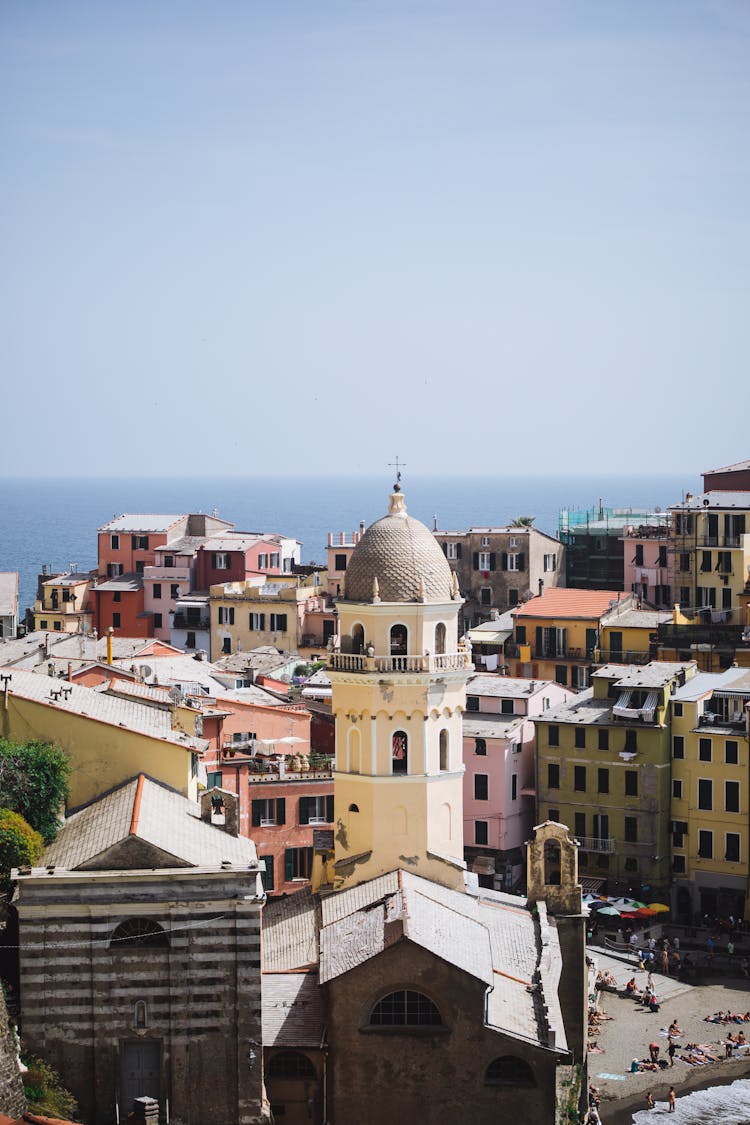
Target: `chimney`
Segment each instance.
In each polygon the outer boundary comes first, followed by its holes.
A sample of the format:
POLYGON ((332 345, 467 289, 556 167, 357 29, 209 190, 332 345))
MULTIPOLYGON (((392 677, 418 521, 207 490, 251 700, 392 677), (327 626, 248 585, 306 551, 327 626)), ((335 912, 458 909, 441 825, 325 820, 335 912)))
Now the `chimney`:
POLYGON ((333 546, 333 534, 334 533, 330 532, 328 534, 327 543, 329 547, 333 546))
POLYGON ((158 1125, 159 1117, 159 1105, 158 1101, 147 1096, 134 1098, 132 1113, 128 1115, 128 1120, 132 1121, 135 1125, 158 1125))
POLYGON ((344 544, 345 546, 345 534, 343 531, 339 533, 339 544, 343 546, 344 544))

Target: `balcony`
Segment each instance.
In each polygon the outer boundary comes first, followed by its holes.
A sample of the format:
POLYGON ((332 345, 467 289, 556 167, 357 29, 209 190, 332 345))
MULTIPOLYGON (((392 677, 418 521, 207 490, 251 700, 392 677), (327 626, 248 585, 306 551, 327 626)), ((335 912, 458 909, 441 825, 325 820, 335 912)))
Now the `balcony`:
POLYGON ((616 847, 616 843, 615 838, 577 837, 581 850, 589 852, 593 852, 601 854, 614 854, 616 847))
POLYGON ((578 647, 567 647, 562 651, 557 652, 543 647, 534 647, 532 654, 532 660, 541 660, 576 661, 591 662, 593 655, 593 651, 578 647))
POLYGON ((404 655, 391 655, 387 656, 343 653, 328 653, 327 667, 329 671, 384 674, 395 673, 431 673, 471 669, 472 665, 468 654, 465 650, 452 653, 416 656, 404 655))
POLYGON ((611 663, 622 664, 645 665, 655 658, 648 653, 617 649, 617 650, 597 648, 593 654, 593 661, 598 664, 606 664, 611 663))
POLYGON ((145 580, 167 581, 165 582, 189 581, 191 576, 190 567, 186 566, 169 567, 152 565, 144 568, 143 576, 145 580))
POLYGON ((176 629, 184 629, 194 631, 210 631, 210 616, 205 616, 195 619, 183 613, 175 612, 172 621, 172 627, 176 629))

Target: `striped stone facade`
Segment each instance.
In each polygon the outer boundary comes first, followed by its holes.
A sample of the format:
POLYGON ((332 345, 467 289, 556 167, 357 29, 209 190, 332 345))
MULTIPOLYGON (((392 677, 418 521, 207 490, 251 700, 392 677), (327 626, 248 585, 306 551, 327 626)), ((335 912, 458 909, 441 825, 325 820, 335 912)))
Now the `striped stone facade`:
POLYGON ((170 1125, 247 1125, 263 1120, 260 971, 261 905, 257 874, 228 866, 151 871, 99 871, 35 870, 18 880, 22 1030, 25 1045, 54 1065, 79 1100, 81 1117, 90 1125, 111 1125, 116 1119, 116 1104, 122 1121, 132 1107, 132 1097, 146 1094, 159 1099, 163 1121, 168 1100, 170 1125), (165 932, 162 946, 111 942, 118 925, 135 919, 157 923, 165 932))

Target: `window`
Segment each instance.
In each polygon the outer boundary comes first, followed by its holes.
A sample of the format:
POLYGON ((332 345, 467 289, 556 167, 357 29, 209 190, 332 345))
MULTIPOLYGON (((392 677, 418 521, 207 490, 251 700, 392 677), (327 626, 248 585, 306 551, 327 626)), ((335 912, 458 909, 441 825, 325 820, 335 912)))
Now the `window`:
POLYGON ((637 828, 638 824, 637 817, 633 816, 624 816, 624 838, 626 842, 637 842, 638 836, 637 828))
POLYGON ((230 557, 229 553, 219 552, 217 553, 212 553, 211 559, 212 563, 212 568, 215 570, 230 570, 230 557))
POLYGON ((234 625, 234 607, 220 606, 218 608, 218 621, 219 625, 234 625))
POLYGON ((560 814, 558 809, 554 809, 550 808, 548 814, 548 819, 553 822, 559 822, 560 818, 560 814))
POLYGON ((514 1056, 503 1056, 497 1058, 490 1063, 485 1072, 484 1084, 494 1086, 523 1086, 527 1087, 535 1085, 533 1074, 530 1065, 524 1060, 514 1056))
POLYGON ((626 857, 624 863, 624 869, 629 872, 637 872, 639 868, 638 867, 638 859, 635 857, 626 857))
POLYGON ((408 737, 406 732, 400 730, 393 733, 392 738, 392 770, 393 774, 404 774, 408 773, 408 737))
POLYGON ((474 779, 474 800, 488 800, 488 775, 484 774, 475 774, 474 779))
POLYGON ((478 712, 480 708, 479 705, 479 696, 469 695, 467 697, 467 711, 474 712, 478 712))
POLYGON ((188 649, 194 649, 196 646, 196 635, 194 631, 188 631, 186 635, 185 647, 188 649))
POLYGON ((251 813, 252 827, 285 825, 285 798, 253 799, 251 805, 251 813))
POLYGON ((732 609, 732 592, 731 588, 727 586, 722 589, 722 609, 732 609))
POLYGON ((488 821, 484 820, 475 820, 475 843, 478 845, 488 845, 488 821))
POLYGON ((309 879, 312 867, 313 848, 286 848, 285 853, 285 881, 291 881, 301 879, 309 879))
POLYGON ((712 558, 711 551, 705 550, 701 552, 701 564, 700 568, 701 572, 710 572, 712 568, 712 558))
POLYGON ((120 537, 116 534, 112 534, 110 537, 110 545, 112 550, 120 550, 120 537))
POLYGON ((508 603, 509 607, 513 607, 518 605, 519 599, 519 592, 517 588, 508 588, 508 603))
POLYGON ((673 711, 674 717, 683 717, 683 704, 675 702, 673 705, 673 711))
POLYGON ((713 832, 708 830, 699 830, 699 837, 698 857, 702 859, 709 859, 713 858, 713 832))
POLYGON ((580 792, 586 792, 586 766, 574 766, 574 790, 580 792))
POLYGON ((633 729, 628 729, 625 733, 625 737, 624 750, 627 752, 637 753, 637 732, 633 729))
POLYGON ((501 714, 510 715, 514 714, 514 700, 511 698, 505 698, 501 700, 501 714))
POLYGON ((114 628, 121 628, 121 614, 118 612, 113 612, 112 617, 112 624, 114 628))
POLYGON ((716 570, 725 574, 730 574, 732 570, 731 557, 731 552, 727 551, 719 551, 717 554, 717 561, 716 570))
POLYGON ((703 608, 716 608, 716 589, 713 587, 697 587, 698 603, 698 607, 703 608))
POLYGON ((638 771, 625 770, 625 796, 638 796, 638 771))
POLYGON ((518 571, 523 568, 518 564, 522 556, 516 553, 510 553, 507 557, 507 571, 518 571))
POLYGON ((684 586, 680 588, 680 604, 682 607, 686 607, 690 605, 691 601, 691 592, 690 587, 684 586))
POLYGON ((672 784, 672 795, 673 799, 680 800, 683 798, 683 783, 681 779, 673 779, 672 784))
POLYGON ((690 552, 679 552, 679 570, 684 573, 690 571, 690 552))
POLYGON ((660 545, 658 549, 658 553, 657 564, 658 567, 665 567, 668 565, 667 560, 667 549, 666 545, 660 545))
POLYGON ((270 631, 287 632, 287 614, 271 613, 270 616, 270 631))
POLYGON ((699 760, 709 762, 712 760, 712 744, 710 738, 699 738, 699 760))
POLYGON ((576 728, 574 732, 575 740, 575 748, 585 748, 586 744, 586 732, 585 728, 576 728))
POLYGON ((488 572, 492 569, 491 564, 491 554, 488 552, 480 552, 478 556, 478 565, 476 569, 484 572, 488 572))
POLYGON ((400 623, 392 626, 389 635, 390 655, 395 656, 402 655, 406 655, 408 650, 408 632, 406 626, 400 623))
POLYGON ((480 604, 484 606, 491 606, 492 602, 492 589, 489 587, 480 587, 480 604))
POLYGON ((516 643, 520 645, 521 644, 526 644, 526 627, 523 625, 516 625, 516 643))
MULTIPOLYGON (((286 1050, 276 1054, 271 1057, 268 1068, 268 1075, 273 1078, 296 1079, 313 1079, 316 1075, 315 1068, 307 1056, 297 1051, 286 1050)), ((273 1106, 274 1119, 278 1114, 278 1107, 273 1106)))
POLYGON ((516 801, 518 796, 518 777, 515 773, 511 775, 511 801, 516 801))
POLYGON ((549 746, 559 747, 559 727, 556 725, 550 725, 548 728, 548 742, 549 746))
POLYGON ((258 569, 263 570, 268 569, 269 563, 269 558, 268 553, 259 553, 258 558, 258 569))
POLYGON ((170 584, 170 599, 174 600, 178 599, 180 595, 180 589, 179 584, 170 584))
POLYGON ((677 821, 672 821, 673 843, 674 847, 679 848, 684 847, 684 838, 687 833, 688 827, 687 822, 677 821))
POLYGON ((454 542, 448 542, 443 544, 443 548, 447 558, 450 560, 457 560, 461 558, 461 544, 454 542))
POLYGON ((312 824, 327 824, 333 822, 334 810, 334 799, 332 794, 326 795, 306 797, 299 797, 299 825, 312 824))
POLYGON ((673 759, 684 759, 685 756, 684 751, 684 736, 673 736, 673 759))
POLYGON ((270 552, 270 569, 279 569, 280 563, 280 552, 270 552))
POLYGON ((149 544, 149 540, 148 536, 133 535, 131 538, 132 550, 148 550, 149 544))
POLYGON ((577 838, 585 838, 586 834, 586 814, 581 812, 574 812, 574 833, 577 838))
POLYGON ((163 561, 164 567, 169 568, 173 568, 175 564, 175 560, 173 555, 165 555, 163 561))
POLYGON ((61 631, 62 629, 62 624, 59 620, 55 620, 53 624, 53 627, 54 631, 61 631))
POLYGON ((699 779, 698 784, 698 807, 702 810, 712 810, 712 781, 709 779, 699 779))
POLYGON ((725 743, 725 764, 738 764, 738 742, 734 740, 727 740, 725 743))
POLYGON ((738 781, 725 781, 725 812, 737 813, 740 812, 740 786, 738 781))
POLYGON ((119 589, 113 593, 113 603, 120 603, 122 599, 122 593, 119 589))
POLYGON ((481 546, 484 547, 489 547, 490 545, 490 541, 489 536, 482 536, 481 539, 481 546))
POLYGON ((156 600, 160 600, 162 597, 162 587, 160 583, 153 583, 153 598, 156 600))
POLYGON ((598 768, 598 793, 609 793, 609 769, 605 768, 598 768))
POLYGON ((222 771, 207 771, 207 788, 210 789, 215 787, 222 788, 222 771))
POLYGON ((400 990, 389 994, 377 1002, 370 1013, 369 1026, 403 1027, 408 1026, 442 1026, 443 1022, 437 1006, 424 994, 410 990, 400 990))
POLYGON ((450 766, 449 739, 449 734, 447 729, 441 729, 439 736, 439 770, 444 771, 449 770, 450 766))
POLYGON ((252 631, 265 631, 265 613, 249 613, 249 629, 252 631))
POLYGON ((160 613, 154 613, 153 619, 153 623, 155 628, 162 628, 163 624, 163 615, 160 613))
POLYGON ((598 750, 609 750, 609 730, 606 728, 600 728, 598 731, 598 750))
POLYGON ((672 869, 674 874, 684 874, 686 871, 686 857, 683 855, 674 855, 672 863, 672 869))
POLYGON ((740 859, 740 835, 737 833, 727 833, 725 841, 725 860, 737 863, 740 859))
POLYGON ((123 563, 109 563, 107 566, 107 576, 111 578, 120 576, 124 573, 123 563))
POLYGON ((344 553, 340 553, 335 555, 334 566, 335 571, 345 571, 347 564, 347 555, 344 553))
POLYGON ((556 554, 545 554, 543 558, 543 568, 545 572, 554 571, 556 570, 556 554))
POLYGON ((568 670, 566 665, 555 665, 555 682, 566 687, 568 680, 568 670))
POLYGON ((643 566, 644 560, 644 549, 643 544, 636 544, 635 549, 635 555, 633 559, 633 563, 637 566, 643 566))
POLYGON ((265 872, 262 878, 265 891, 268 892, 274 889, 274 855, 262 855, 258 858, 265 863, 265 872))
POLYGON ((138 917, 128 919, 120 923, 115 929, 110 939, 110 949, 116 949, 131 946, 138 946, 152 948, 169 948, 169 941, 168 934, 158 922, 147 918, 138 917))
POLYGON ((475 738, 475 755, 485 756, 487 754, 486 741, 484 738, 475 738))
POLYGON ((40 629, 47 629, 48 625, 48 624, 47 620, 40 620, 40 621, 39 625, 40 629))

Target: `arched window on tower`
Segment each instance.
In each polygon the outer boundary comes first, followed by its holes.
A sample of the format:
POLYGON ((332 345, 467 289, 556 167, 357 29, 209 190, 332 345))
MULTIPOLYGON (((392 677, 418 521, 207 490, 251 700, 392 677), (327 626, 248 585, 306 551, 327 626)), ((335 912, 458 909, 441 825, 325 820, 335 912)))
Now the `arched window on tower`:
POLYGON ((399 623, 392 626, 390 630, 390 655, 395 656, 405 656, 407 653, 407 644, 408 634, 406 626, 399 623))
POLYGON ((446 628, 444 623, 440 622, 435 626, 435 654, 445 654, 446 638, 446 628))
POLYGON ((439 767, 441 771, 445 771, 449 770, 449 735, 447 729, 441 729, 439 737, 439 767))
POLYGON ((406 732, 402 730, 398 730, 393 733, 392 738, 392 774, 404 774, 408 773, 408 737, 406 732))
POLYGON ((544 880, 546 885, 560 885, 561 881, 561 855, 560 846, 558 842, 554 840, 546 840, 544 847, 544 880))
POLYGON ((364 627, 360 624, 355 624, 352 629, 352 653, 357 654, 361 654, 364 650, 364 627))

